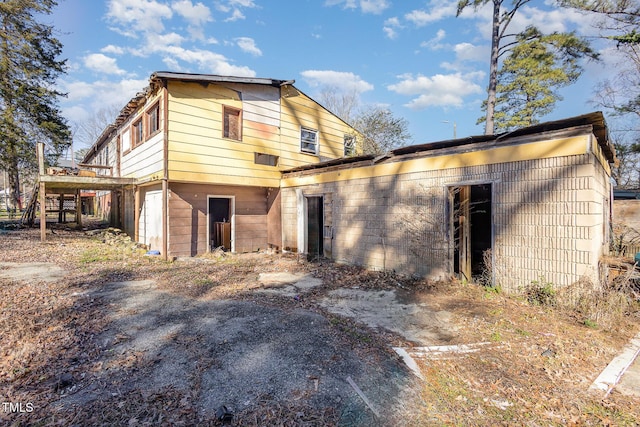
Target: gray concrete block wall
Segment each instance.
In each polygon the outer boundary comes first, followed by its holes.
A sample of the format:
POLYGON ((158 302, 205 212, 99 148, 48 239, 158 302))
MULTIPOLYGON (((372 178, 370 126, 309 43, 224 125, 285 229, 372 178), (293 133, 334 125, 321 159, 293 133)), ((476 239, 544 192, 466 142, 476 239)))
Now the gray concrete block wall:
MULTIPOLYGON (((510 291, 517 291, 534 281, 543 279, 559 287, 574 283, 583 276, 596 278, 599 255, 607 248, 602 236, 604 212, 603 201, 608 193, 608 179, 601 165, 589 154, 573 156, 433 171, 427 171, 401 175, 318 184, 301 189, 305 195, 332 194, 333 260, 360 265, 373 269, 388 270, 434 278, 445 278, 451 274, 454 243, 450 237, 448 213, 448 187, 491 182, 493 186, 493 270, 495 283, 510 291)), ((284 247, 295 248, 297 219, 295 188, 284 188, 282 192, 284 247)))

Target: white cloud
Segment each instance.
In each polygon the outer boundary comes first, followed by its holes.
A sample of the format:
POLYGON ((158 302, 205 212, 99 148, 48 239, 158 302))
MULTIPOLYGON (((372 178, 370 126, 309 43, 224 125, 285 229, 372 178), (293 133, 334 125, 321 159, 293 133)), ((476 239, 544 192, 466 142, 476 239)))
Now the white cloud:
POLYGON ((139 32, 162 32, 164 28, 163 19, 170 19, 172 16, 172 11, 170 7, 165 4, 152 0, 109 0, 107 7, 107 16, 111 22, 120 27, 115 30, 122 34, 131 37, 136 37, 139 32))
POLYGON ((399 20, 396 16, 388 19, 384 23, 383 30, 388 39, 396 39, 398 35, 396 29, 402 28, 399 20))
POLYGON ((101 52, 106 53, 121 55, 125 53, 125 49, 121 47, 113 45, 108 45, 101 49, 101 52))
POLYGON ((361 78, 361 77, 350 72, 343 72, 328 70, 307 70, 300 73, 311 87, 316 87, 327 86, 334 87, 340 90, 349 91, 354 91, 358 93, 362 93, 368 91, 373 90, 374 86, 361 78))
POLYGON ((171 68, 181 71, 188 71, 187 67, 180 67, 180 61, 187 64, 191 64, 195 65, 204 72, 222 75, 226 75, 244 77, 253 77, 257 74, 247 66, 238 66, 231 64, 229 60, 224 56, 220 54, 206 50, 196 49, 186 49, 176 46, 168 46, 162 49, 163 61, 166 64, 171 65, 171 68))
POLYGON ((121 75, 126 73, 125 71, 118 67, 115 59, 100 53, 90 54, 84 57, 83 60, 85 67, 97 72, 108 74, 121 75))
POLYGON ((202 3, 198 2, 195 6, 190 0, 181 0, 173 2, 172 9, 187 20, 192 25, 200 27, 207 22, 212 21, 212 18, 210 9, 202 3))
POLYGON ((257 8, 258 7, 253 0, 229 0, 225 1, 219 1, 215 2, 215 6, 218 11, 225 13, 230 13, 230 16, 223 21, 227 22, 232 22, 244 19, 246 18, 242 10, 243 9, 257 8))
POLYGON ((391 6, 390 2, 387 0, 358 0, 360 1, 352 0, 325 0, 325 6, 332 6, 336 5, 343 4, 343 9, 355 9, 359 7, 363 13, 377 14, 381 14, 385 10, 391 6))
POLYGON ((386 9, 391 6, 387 0, 360 0, 360 6, 363 13, 380 14, 386 9))
POLYGON ((85 121, 94 115, 99 110, 104 108, 105 103, 124 106, 136 93, 142 91, 148 84, 148 78, 143 79, 123 79, 118 81, 102 80, 89 83, 81 81, 71 82, 61 82, 64 91, 68 93, 68 97, 64 101, 62 107, 63 113, 71 122, 80 123, 85 121), (64 103, 71 103, 75 103, 71 107, 65 108, 64 103))
POLYGON ((254 56, 262 56, 262 52, 256 45, 254 39, 247 37, 240 37, 235 39, 237 44, 241 50, 254 56))
POLYGON ((475 81, 482 79, 484 76, 484 72, 473 72, 465 74, 459 73, 445 75, 438 74, 431 77, 420 75, 414 76, 410 74, 399 76, 401 80, 399 83, 387 86, 388 89, 399 94, 414 97, 406 106, 411 109, 418 110, 433 106, 450 106, 459 107, 463 105, 465 96, 482 93, 482 88, 475 81))
POLYGON ((459 61, 466 61, 487 62, 489 57, 490 46, 486 45, 484 46, 480 46, 465 42, 454 45, 454 51, 456 55, 456 59, 459 61))
POLYGON ((455 17, 457 10, 457 2, 446 0, 431 0, 428 10, 414 10, 404 15, 404 18, 419 27, 425 26, 431 23, 436 22, 448 17, 455 17))
POLYGON ((438 50, 443 49, 446 45, 439 42, 445 39, 446 33, 444 29, 439 29, 436 34, 436 36, 429 40, 421 43, 420 46, 432 50, 438 50))

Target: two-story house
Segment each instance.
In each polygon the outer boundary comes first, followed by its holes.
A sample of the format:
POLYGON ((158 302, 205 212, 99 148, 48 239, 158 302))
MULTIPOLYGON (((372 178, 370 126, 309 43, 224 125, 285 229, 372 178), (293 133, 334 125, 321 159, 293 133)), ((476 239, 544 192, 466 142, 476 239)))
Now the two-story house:
POLYGON ((237 253, 282 246, 280 192, 281 171, 295 167, 343 157, 353 146, 355 132, 353 128, 296 88, 291 80, 282 80, 164 72, 151 74, 149 87, 134 97, 122 110, 114 124, 108 127, 86 155, 84 163, 111 167, 108 171, 117 177, 134 178, 136 184, 125 188, 123 192, 101 193, 103 212, 115 219, 136 240, 167 256, 193 256, 220 247, 237 253))

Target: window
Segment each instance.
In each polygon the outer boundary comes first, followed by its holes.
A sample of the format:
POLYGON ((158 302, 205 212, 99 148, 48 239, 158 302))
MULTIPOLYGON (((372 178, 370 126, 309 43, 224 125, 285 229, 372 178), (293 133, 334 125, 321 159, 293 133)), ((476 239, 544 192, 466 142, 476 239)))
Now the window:
POLYGON ((352 156, 356 154, 355 149, 355 137, 352 135, 345 135, 344 138, 344 155, 345 157, 350 156, 352 156))
POLYGON ((241 140, 242 136, 241 129, 242 129, 241 110, 235 109, 230 107, 224 106, 223 109, 223 137, 236 140, 241 140))
POLYGON ((138 145, 143 141, 143 137, 144 137, 142 120, 135 121, 132 127, 133 128, 132 139, 132 146, 134 147, 138 145))
POLYGON ((278 160, 278 156, 261 153, 255 152, 254 155, 254 163, 257 164, 265 165, 270 166, 277 166, 278 160))
POLYGON ((147 120, 148 136, 152 135, 160 129, 160 113, 159 102, 152 107, 152 108, 147 111, 147 120))
POLYGON ((302 152, 309 153, 317 154, 318 152, 317 131, 305 128, 301 128, 301 146, 300 148, 302 152))

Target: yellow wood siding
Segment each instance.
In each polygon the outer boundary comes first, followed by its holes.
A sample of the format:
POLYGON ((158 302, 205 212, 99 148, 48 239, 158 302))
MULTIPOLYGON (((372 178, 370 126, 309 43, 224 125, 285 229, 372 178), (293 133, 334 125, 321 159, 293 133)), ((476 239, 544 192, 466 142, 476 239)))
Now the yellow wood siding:
POLYGON ((294 95, 280 100, 280 88, 240 84, 218 85, 210 84, 206 87, 199 84, 170 81, 168 85, 168 175, 170 180, 177 181, 247 185, 279 188, 280 170, 328 159, 342 157, 344 136, 351 131, 348 126, 305 95, 300 92, 287 90, 294 95), (228 106, 242 110, 242 141, 223 138, 223 106, 228 106), (319 155, 300 153, 300 133, 301 125, 318 131, 319 155), (255 164, 255 152, 279 157, 277 166, 255 164))

